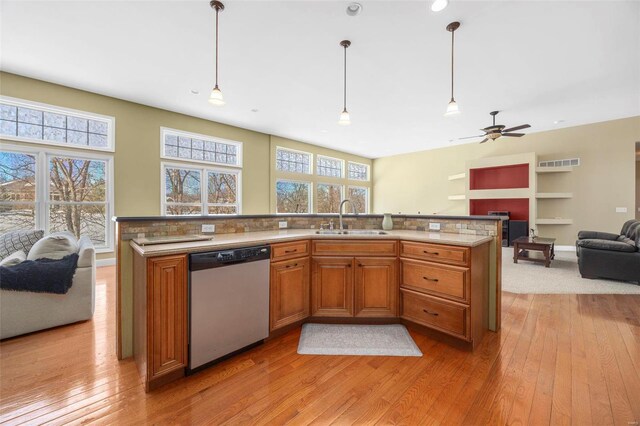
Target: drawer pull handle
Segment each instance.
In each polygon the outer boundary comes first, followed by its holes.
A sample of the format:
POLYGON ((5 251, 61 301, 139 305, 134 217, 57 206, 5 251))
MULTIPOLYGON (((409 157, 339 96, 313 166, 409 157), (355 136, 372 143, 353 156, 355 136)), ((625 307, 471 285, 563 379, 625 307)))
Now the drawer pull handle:
POLYGON ((299 265, 296 263, 292 265, 286 265, 286 268, 296 267, 299 265))
POLYGON ((358 264, 358 267, 363 267, 363 264, 358 264))
POLYGON ((350 268, 353 266, 350 264, 345 265, 350 268))
POLYGON ((440 315, 436 312, 432 312, 427 310, 428 309, 423 309, 423 313, 424 312, 430 315, 436 316, 440 315))
POLYGON ((297 249, 292 249, 294 250, 285 250, 285 253, 293 253, 297 252, 297 249))
POLYGON ((426 280, 436 282, 440 281, 436 278, 431 278, 424 276, 423 275, 423 279, 426 280))
POLYGON ((425 250, 423 251, 425 255, 426 254, 439 255, 439 252, 432 252, 425 250))

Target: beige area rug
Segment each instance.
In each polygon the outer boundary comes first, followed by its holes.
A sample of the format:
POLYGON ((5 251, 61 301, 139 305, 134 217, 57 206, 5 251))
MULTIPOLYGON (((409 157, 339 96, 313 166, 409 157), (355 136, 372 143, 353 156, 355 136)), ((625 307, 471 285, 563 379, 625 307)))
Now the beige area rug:
POLYGON ((403 356, 422 357, 421 352, 404 326, 399 324, 385 325, 355 325, 306 323, 302 327, 298 350, 298 354, 321 355, 367 355, 390 356, 403 356))
POLYGON ((575 252, 556 252, 550 268, 545 268, 543 264, 521 260, 518 260, 518 264, 513 264, 513 247, 503 248, 502 269, 502 290, 507 292, 533 294, 640 294, 640 285, 628 282, 602 279, 584 279, 580 276, 575 252))

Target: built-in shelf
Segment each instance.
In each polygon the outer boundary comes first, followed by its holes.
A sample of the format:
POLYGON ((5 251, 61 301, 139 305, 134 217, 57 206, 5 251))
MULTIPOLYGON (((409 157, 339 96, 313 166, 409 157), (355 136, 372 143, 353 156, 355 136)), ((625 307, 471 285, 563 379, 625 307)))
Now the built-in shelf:
POLYGON ((476 190, 469 190, 469 199, 493 199, 528 198, 531 196, 531 190, 528 188, 512 188, 508 189, 498 189, 476 190))
POLYGON ((463 195, 450 195, 448 196, 448 200, 464 200, 466 199, 466 195, 462 194, 463 195))
POLYGON ((569 225, 573 224, 573 219, 561 218, 540 218, 536 219, 536 224, 539 225, 569 225))
POLYGON ((556 173, 569 172, 573 171, 573 167, 571 166, 566 166, 562 167, 536 167, 536 173, 556 173))
POLYGON ((542 192, 540 193, 536 193, 536 198, 539 199, 564 199, 573 198, 573 193, 556 193, 546 192, 542 192))
POLYGON ((466 178, 466 173, 459 173, 461 174, 457 174, 448 176, 448 179, 449 181, 458 180, 466 178))

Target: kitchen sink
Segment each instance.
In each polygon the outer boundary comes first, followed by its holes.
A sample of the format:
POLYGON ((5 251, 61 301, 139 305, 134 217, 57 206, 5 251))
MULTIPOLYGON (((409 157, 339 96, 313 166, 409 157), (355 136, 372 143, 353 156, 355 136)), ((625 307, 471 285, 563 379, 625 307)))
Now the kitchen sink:
POLYGON ((388 232, 377 230, 359 230, 353 229, 355 230, 346 230, 342 231, 338 230, 320 230, 316 231, 316 234, 325 235, 386 235, 388 232))

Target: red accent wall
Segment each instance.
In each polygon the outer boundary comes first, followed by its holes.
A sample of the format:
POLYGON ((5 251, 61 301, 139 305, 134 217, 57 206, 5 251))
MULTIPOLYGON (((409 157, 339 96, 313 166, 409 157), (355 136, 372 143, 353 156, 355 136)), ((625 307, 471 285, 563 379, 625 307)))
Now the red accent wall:
POLYGON ((481 168, 470 169, 470 190, 495 189, 520 188, 529 188, 529 163, 519 164, 495 167, 481 168))
POLYGON ((525 220, 529 221, 529 199, 525 198, 516 198, 512 199, 474 199, 470 200, 470 215, 487 215, 489 211, 510 211, 510 220, 525 220))

